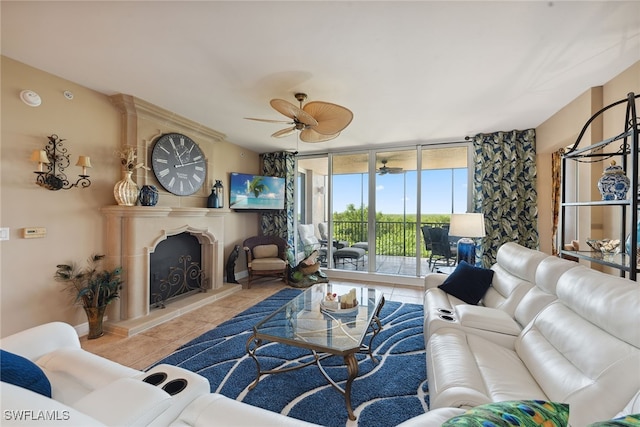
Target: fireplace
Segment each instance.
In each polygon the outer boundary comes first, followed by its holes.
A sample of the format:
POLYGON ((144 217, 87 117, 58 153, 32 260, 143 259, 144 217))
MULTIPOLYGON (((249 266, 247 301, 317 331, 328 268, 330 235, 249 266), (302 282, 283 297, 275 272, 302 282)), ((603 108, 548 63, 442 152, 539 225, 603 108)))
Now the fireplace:
POLYGON ((223 283, 223 259, 224 213, 220 213, 204 208, 128 206, 108 206, 100 210, 106 218, 106 259, 109 264, 122 266, 124 284, 120 299, 111 305, 107 313, 108 319, 105 329, 116 334, 129 336, 242 289, 240 285, 223 283), (171 237, 184 234, 195 237, 200 244, 201 267, 203 278, 202 291, 166 305, 165 309, 155 309, 150 306, 151 256, 159 245, 171 237))

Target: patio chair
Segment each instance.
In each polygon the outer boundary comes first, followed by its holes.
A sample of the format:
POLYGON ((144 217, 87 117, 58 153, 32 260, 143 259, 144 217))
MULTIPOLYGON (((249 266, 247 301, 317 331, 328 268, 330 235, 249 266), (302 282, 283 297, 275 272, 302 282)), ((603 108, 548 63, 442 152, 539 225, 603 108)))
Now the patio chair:
POLYGON ((282 277, 284 281, 288 284, 288 266, 286 250, 288 246, 287 242, 283 238, 276 236, 255 236, 247 239, 243 242, 243 246, 247 259, 247 266, 249 274, 247 288, 250 288, 252 279, 256 276, 267 276, 282 277))
MULTIPOLYGON (((323 222, 318 224, 318 230, 320 234, 321 242, 328 243, 328 222, 323 222)), ((339 241, 333 240, 333 247, 336 249, 341 249, 349 246, 349 242, 345 241, 339 241)))
POLYGON ((438 263, 442 265, 451 266, 456 264, 457 251, 456 247, 451 244, 447 229, 440 227, 421 226, 421 227, 426 249, 430 252, 428 264, 431 271, 438 263))

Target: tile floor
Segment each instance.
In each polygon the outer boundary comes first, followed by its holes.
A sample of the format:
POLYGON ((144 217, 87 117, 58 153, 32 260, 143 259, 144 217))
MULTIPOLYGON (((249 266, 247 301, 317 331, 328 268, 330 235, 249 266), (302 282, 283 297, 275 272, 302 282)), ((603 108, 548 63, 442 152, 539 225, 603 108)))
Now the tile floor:
MULTIPOLYGON (((86 336, 81 338, 81 345, 86 350, 124 365, 137 369, 143 370, 162 358, 170 354, 177 348, 259 302, 278 291, 287 287, 281 280, 262 279, 254 281, 250 290, 243 282, 243 289, 230 296, 211 303, 174 319, 127 338, 107 334, 95 340, 87 340, 86 336)), ((410 303, 422 304, 422 298, 423 292, 418 288, 371 283, 366 286, 374 287, 383 291, 387 300, 410 303)), ((340 283, 350 283, 344 280, 340 283)))

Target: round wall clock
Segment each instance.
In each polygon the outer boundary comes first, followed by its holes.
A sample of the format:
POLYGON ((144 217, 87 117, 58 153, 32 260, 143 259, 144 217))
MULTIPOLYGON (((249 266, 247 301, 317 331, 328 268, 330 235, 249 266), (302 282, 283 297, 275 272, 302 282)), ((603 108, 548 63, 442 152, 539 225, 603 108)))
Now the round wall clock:
POLYGON ((205 157, 199 145, 189 137, 178 133, 169 133, 160 136, 155 143, 152 153, 152 169, 161 186, 171 193, 181 196, 191 195, 200 189, 204 183, 206 178, 207 165, 205 157))

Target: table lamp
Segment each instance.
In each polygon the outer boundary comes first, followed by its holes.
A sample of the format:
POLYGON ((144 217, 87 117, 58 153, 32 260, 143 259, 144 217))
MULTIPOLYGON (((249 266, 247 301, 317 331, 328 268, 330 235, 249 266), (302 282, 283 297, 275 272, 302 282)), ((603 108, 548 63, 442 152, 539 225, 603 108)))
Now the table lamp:
POLYGON ((464 214, 451 214, 449 235, 461 237, 457 244, 457 262, 464 261, 471 265, 475 265, 475 251, 476 247, 474 238, 480 238, 485 236, 485 232, 484 217, 482 213, 466 213, 464 214))

